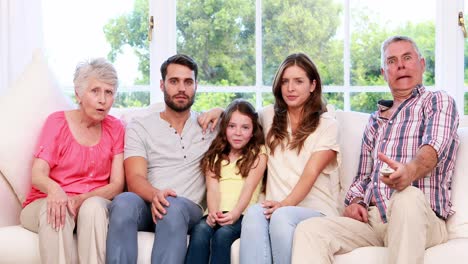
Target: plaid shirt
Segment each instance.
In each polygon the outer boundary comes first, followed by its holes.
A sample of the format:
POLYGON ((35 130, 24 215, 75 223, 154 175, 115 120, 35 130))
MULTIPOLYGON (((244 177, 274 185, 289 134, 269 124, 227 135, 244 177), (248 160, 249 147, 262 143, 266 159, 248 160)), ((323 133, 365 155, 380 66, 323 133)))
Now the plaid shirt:
POLYGON ((425 177, 413 182, 412 185, 422 190, 435 214, 444 219, 454 213, 451 209, 451 183, 459 142, 457 131, 459 119, 453 98, 441 91, 435 92, 427 91, 420 85, 415 87, 411 96, 402 103, 389 119, 382 117, 382 113, 392 107, 393 101, 379 101, 379 110, 371 115, 363 136, 358 172, 345 198, 345 204, 349 205, 355 198, 362 197, 367 205, 374 201, 378 208, 383 222, 387 222, 386 214, 387 204, 394 191, 379 180, 380 174, 379 172, 384 163, 377 158, 377 152, 382 152, 390 158, 401 163, 406 163, 412 160, 420 148, 424 145, 432 146, 437 153, 438 161, 434 169, 425 177))

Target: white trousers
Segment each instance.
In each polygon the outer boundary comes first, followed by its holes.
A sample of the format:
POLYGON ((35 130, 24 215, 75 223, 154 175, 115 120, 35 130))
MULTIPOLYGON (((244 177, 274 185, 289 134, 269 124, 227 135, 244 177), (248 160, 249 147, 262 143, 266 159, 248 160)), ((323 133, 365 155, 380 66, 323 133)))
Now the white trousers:
POLYGON ((425 249, 447 241, 447 233, 445 221, 437 217, 431 208, 422 191, 417 188, 410 186, 402 191, 394 193, 389 203, 387 214, 388 224, 382 223, 377 207, 373 206, 369 208, 369 222, 365 223, 346 217, 331 217, 313 218, 303 221, 297 226, 293 243, 292 263, 296 264, 309 263, 333 263, 334 255, 347 253, 359 247, 372 246, 384 246, 389 248, 389 264, 423 264, 425 249))
MULTIPOLYGON (((75 227, 75 222, 72 215, 67 210, 67 213, 64 227, 58 231, 52 228, 52 225, 47 223, 47 200, 44 198, 35 201, 25 207, 21 213, 20 220, 23 227, 38 234, 41 260, 42 263, 53 264, 57 263, 62 264, 66 264, 73 263, 74 258, 73 239, 73 234, 75 227)), ((80 207, 77 222, 77 231, 78 257, 79 263, 105 263, 105 258, 106 241, 108 225, 108 213, 107 206, 110 201, 101 197, 95 196, 85 200, 80 207)))

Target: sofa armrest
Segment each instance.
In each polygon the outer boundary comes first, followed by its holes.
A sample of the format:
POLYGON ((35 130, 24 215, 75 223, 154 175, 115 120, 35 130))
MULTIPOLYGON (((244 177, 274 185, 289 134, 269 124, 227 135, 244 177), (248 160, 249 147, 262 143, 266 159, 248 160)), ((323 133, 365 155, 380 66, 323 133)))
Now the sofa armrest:
POLYGON ((2 209, 0 215, 0 227, 4 226, 8 226, 15 225, 19 224, 19 216, 22 208, 19 200, 8 182, 2 173, 0 171, 0 201, 2 201, 2 209))

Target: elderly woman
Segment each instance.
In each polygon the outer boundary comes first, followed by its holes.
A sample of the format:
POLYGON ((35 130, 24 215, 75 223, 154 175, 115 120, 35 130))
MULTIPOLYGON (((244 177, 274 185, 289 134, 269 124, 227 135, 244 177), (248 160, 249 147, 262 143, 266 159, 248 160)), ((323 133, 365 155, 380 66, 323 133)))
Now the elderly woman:
POLYGON ((124 127, 120 120, 107 115, 113 103, 118 84, 118 79, 114 66, 104 59, 97 59, 77 65, 74 77, 75 94, 79 106, 77 110, 55 112, 50 115, 43 126, 35 154, 32 169, 32 188, 23 206, 20 218, 21 223, 25 228, 38 233, 41 259, 42 263, 71 263, 73 254, 73 235, 75 224, 78 241, 78 257, 80 263, 104 263, 108 220, 107 205, 113 197, 122 192, 124 185, 123 159, 124 127))

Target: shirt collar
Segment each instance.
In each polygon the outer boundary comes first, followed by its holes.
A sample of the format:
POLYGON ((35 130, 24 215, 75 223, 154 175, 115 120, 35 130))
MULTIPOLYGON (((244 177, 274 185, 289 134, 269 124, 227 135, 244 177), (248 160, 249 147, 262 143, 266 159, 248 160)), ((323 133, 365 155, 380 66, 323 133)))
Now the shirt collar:
MULTIPOLYGON (((393 106, 393 100, 386 100, 382 99, 378 101, 377 105, 379 112, 383 112, 388 110, 389 109, 393 106)), ((417 84, 419 85, 416 85, 412 92, 412 95, 406 100, 413 98, 418 95, 422 94, 425 90, 425 87, 421 84, 417 84)))

